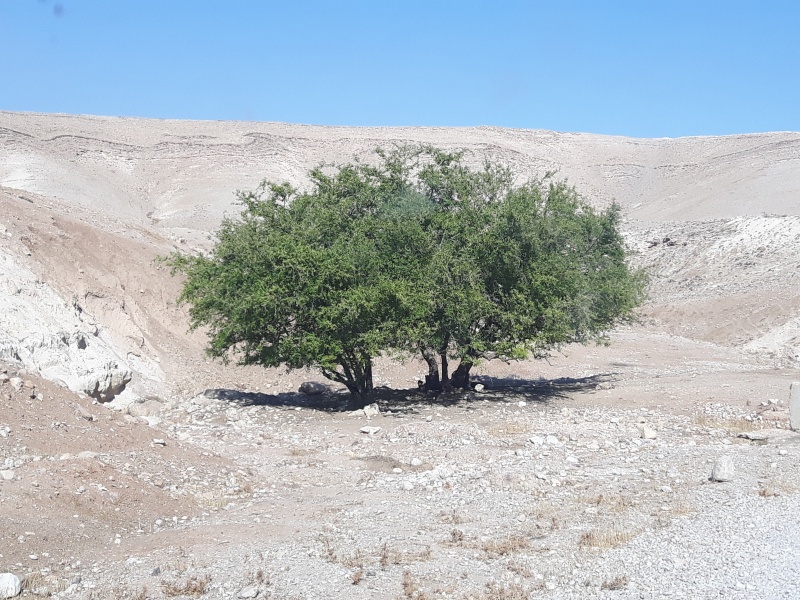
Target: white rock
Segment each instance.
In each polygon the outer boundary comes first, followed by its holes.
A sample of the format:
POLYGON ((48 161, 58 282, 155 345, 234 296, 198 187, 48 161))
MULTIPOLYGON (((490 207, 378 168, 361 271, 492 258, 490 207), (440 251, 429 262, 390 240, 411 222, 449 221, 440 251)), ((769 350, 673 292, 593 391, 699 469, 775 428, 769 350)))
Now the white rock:
POLYGON ((20 594, 21 588, 21 583, 19 579, 16 575, 9 573, 0 573, 0 599, 6 599, 15 597, 20 594))
POLYGON ((21 390, 23 386, 23 381, 21 378, 17 377, 13 377, 11 378, 10 379, 10 383, 18 393, 21 390))
POLYGON ((375 417, 381 415, 379 407, 377 403, 373 403, 364 407, 363 411, 366 417, 369 418, 375 417))
POLYGON ((415 487, 413 483, 409 481, 405 481, 401 483, 401 488, 406 491, 410 491, 414 489, 414 487, 415 487))
POLYGON ((141 416, 137 418, 147 425, 152 428, 156 428, 162 421, 161 417, 155 416, 141 416))
POLYGON ((545 440, 545 442, 549 445, 558 445, 560 444, 559 440, 556 436, 552 435, 548 435, 545 440))
POLYGON ((87 460, 95 459, 99 456, 97 452, 89 451, 83 451, 79 453, 78 452, 77 457, 78 459, 87 460))
POLYGON ((361 427, 360 432, 366 434, 373 435, 381 431, 381 427, 373 426, 363 426, 365 427, 361 427))
POLYGON ((154 446, 166 446, 167 444, 165 440, 164 439, 154 438, 151 445, 154 446))
POLYGON ((127 413, 132 416, 136 417, 155 416, 159 414, 163 408, 163 404, 155 400, 147 400, 142 402, 133 402, 127 406, 127 413))
POLYGON ((645 424, 638 424, 637 427, 639 431, 640 437, 643 439, 654 439, 658 436, 655 430, 645 424))
POLYGON ((308 381, 302 383, 299 387, 299 392, 309 396, 313 396, 323 394, 328 391, 328 387, 322 383, 316 382, 308 381))
POLYGON ((478 392, 482 392, 486 389, 485 388, 484 384, 479 383, 474 386, 474 391, 478 392))
POLYGON ((710 478, 711 481, 720 482, 724 482, 731 481, 734 477, 734 464, 731 456, 726 455, 719 458, 714 465, 710 478))
POLYGON ((423 462, 421 459, 414 457, 416 458, 412 458, 410 462, 411 466, 416 467, 422 466, 423 462))
POLYGON ((9 481, 14 479, 15 474, 13 470, 0 470, 0 479, 4 480, 9 481))
POLYGON ((260 589, 256 586, 247 586, 241 590, 238 594, 237 598, 248 599, 255 598, 258 596, 260 589))
POLYGON ((790 417, 790 427, 794 430, 800 429, 800 381, 790 383, 789 415, 790 417))

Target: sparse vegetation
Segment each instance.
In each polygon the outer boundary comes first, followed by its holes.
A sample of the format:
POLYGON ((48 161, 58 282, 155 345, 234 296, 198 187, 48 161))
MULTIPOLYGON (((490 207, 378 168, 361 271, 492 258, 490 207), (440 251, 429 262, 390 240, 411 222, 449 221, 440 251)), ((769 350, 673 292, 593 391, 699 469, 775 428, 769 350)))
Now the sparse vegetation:
POLYGON ((161 583, 164 594, 170 597, 187 596, 198 597, 206 593, 208 586, 212 579, 210 575, 206 574, 201 576, 191 576, 182 582, 163 580, 161 583))
POLYGON ((488 556, 502 556, 511 554, 530 548, 530 541, 528 537, 517 534, 512 534, 508 536, 498 539, 491 539, 481 543, 480 547, 488 556))
POLYGON ((410 600, 430 600, 430 598, 424 590, 414 579, 410 571, 406 570, 403 572, 402 585, 403 593, 404 597, 410 600))
POLYGON ((615 523, 616 524, 592 529, 582 534, 579 540, 579 546, 583 547, 603 549, 614 548, 624 544, 634 537, 634 533, 615 523))
POLYGON ((601 586, 601 589, 608 590, 620 590, 625 588, 629 582, 629 577, 622 575, 614 578, 610 580, 604 581, 601 586))

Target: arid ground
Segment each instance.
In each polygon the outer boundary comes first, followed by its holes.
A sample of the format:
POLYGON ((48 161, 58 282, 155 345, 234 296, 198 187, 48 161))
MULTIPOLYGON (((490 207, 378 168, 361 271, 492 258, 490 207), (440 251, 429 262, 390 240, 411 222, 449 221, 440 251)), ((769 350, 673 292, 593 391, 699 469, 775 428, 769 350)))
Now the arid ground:
POLYGON ((800 598, 800 435, 789 430, 789 384, 800 379, 800 133, 653 140, 493 128, 341 128, 262 123, 165 121, 0 112, 0 570, 21 578, 24 594, 80 599, 209 598, 436 598, 508 600, 526 598, 800 598), (324 381, 320 374, 228 366, 205 357, 203 332, 189 333, 186 307, 175 304, 182 282, 153 260, 177 248, 189 252, 208 248, 222 216, 236 214, 235 190, 253 188, 264 178, 304 185, 306 170, 321 163, 369 160, 375 146, 421 142, 468 150, 476 164, 487 158, 510 165, 523 179, 555 171, 599 207, 619 202, 632 261, 651 272, 650 294, 638 324, 611 333, 611 346, 566 347, 546 361, 482 363, 475 374, 485 390, 433 398, 417 391, 420 363, 378 360, 379 415, 341 411, 344 396, 335 386, 319 397, 298 393, 302 381, 324 381), (723 483, 709 481, 713 467, 726 456, 735 468, 723 483))

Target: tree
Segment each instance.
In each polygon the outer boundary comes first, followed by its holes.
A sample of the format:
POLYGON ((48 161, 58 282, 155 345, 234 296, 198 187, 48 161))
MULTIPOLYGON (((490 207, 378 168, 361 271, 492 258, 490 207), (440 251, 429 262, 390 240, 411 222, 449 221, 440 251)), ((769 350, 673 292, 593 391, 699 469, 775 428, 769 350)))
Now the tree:
POLYGON ((543 357, 554 348, 570 342, 605 341, 609 328, 631 319, 644 296, 645 278, 642 272, 629 269, 623 240, 618 230, 620 211, 617 205, 598 212, 564 182, 553 181, 552 175, 520 185, 513 184, 513 174, 507 169, 489 163, 479 172, 463 166, 462 155, 427 149, 432 161, 418 172, 421 193, 436 205, 424 227, 437 246, 425 286, 430 291, 427 328, 417 343, 429 368, 428 387, 468 387, 471 367, 481 359, 543 357), (447 365, 457 359, 459 364, 450 378, 447 365))
POLYGON ((607 329, 629 318, 642 297, 643 277, 627 267, 624 245, 618 230, 619 210, 594 211, 570 186, 547 179, 515 186, 510 170, 490 163, 476 171, 463 164, 463 153, 449 153, 430 147, 402 147, 389 152, 377 151, 377 165, 357 163, 310 171, 311 190, 301 194, 288 184, 263 183, 257 190, 238 194, 244 211, 237 218, 224 220, 210 256, 171 255, 166 262, 186 277, 180 300, 190 304, 191 328, 208 327, 210 355, 226 359, 235 355, 241 364, 319 368, 324 376, 347 387, 356 406, 367 404, 373 390, 372 359, 385 352, 420 353, 428 365, 427 386, 432 389, 468 386, 470 369, 477 361, 498 357, 508 359, 543 356, 554 347, 573 341, 602 340, 607 329), (459 365, 450 376, 449 363, 457 360, 459 365))

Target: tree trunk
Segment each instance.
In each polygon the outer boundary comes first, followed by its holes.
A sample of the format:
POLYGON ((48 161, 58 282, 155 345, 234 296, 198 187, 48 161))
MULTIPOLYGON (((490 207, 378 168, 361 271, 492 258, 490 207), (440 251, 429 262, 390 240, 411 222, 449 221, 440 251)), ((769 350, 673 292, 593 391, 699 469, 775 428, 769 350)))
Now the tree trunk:
POLYGON ((323 376, 338 383, 345 385, 350 393, 350 398, 348 402, 348 409, 353 410, 362 408, 371 402, 371 397, 374 389, 372 373, 372 363, 370 357, 360 357, 360 359, 351 356, 350 360, 343 357, 339 357, 339 363, 344 373, 337 370, 322 369, 323 376))
POLYGON ((428 366, 429 372, 425 377, 424 390, 436 392, 441 391, 441 380, 439 374, 438 362, 435 354, 430 349, 422 348, 421 353, 428 366))
POLYGON ((470 379, 469 374, 474 362, 467 360, 462 360, 450 379, 450 383, 454 389, 470 389, 470 379))

